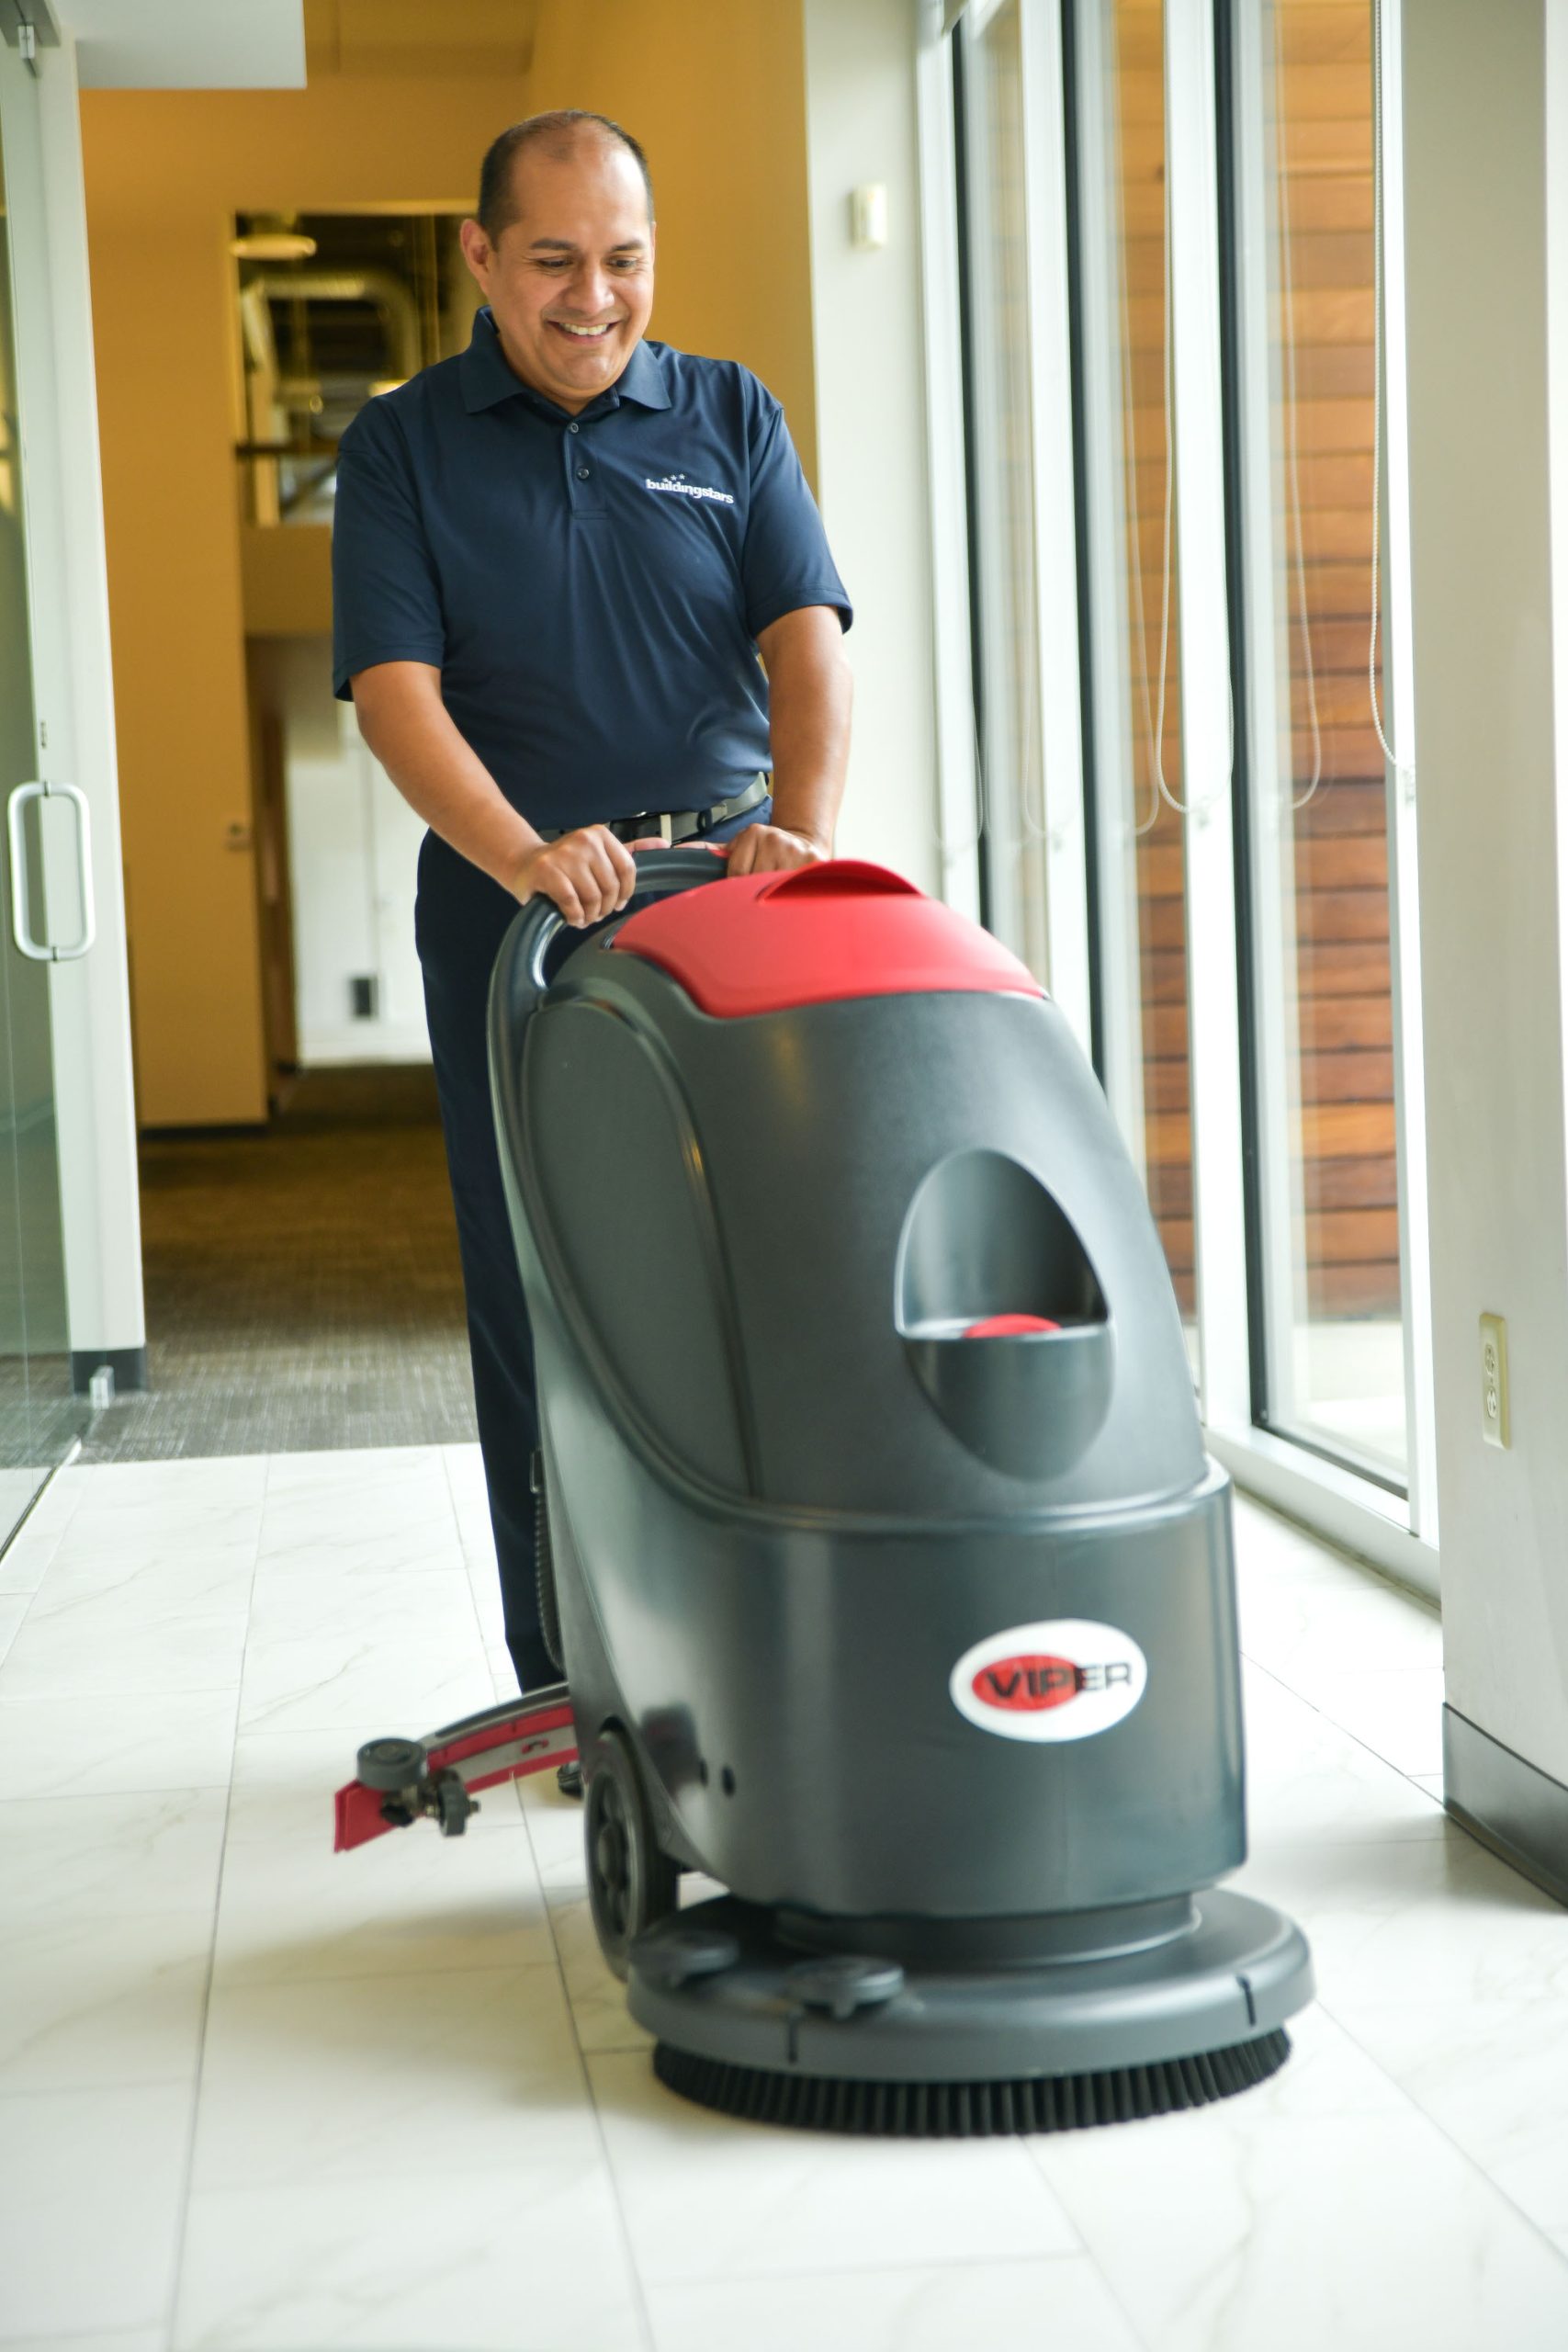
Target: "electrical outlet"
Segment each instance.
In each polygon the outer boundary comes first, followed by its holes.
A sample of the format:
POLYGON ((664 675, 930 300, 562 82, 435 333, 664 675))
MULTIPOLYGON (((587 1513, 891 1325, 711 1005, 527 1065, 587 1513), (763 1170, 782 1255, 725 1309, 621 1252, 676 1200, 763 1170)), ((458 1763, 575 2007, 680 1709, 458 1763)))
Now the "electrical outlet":
POLYGON ((1501 1317, 1483 1314, 1480 1319, 1483 1435, 1486 1442, 1500 1448, 1508 1448, 1511 1442, 1506 1320, 1501 1317))

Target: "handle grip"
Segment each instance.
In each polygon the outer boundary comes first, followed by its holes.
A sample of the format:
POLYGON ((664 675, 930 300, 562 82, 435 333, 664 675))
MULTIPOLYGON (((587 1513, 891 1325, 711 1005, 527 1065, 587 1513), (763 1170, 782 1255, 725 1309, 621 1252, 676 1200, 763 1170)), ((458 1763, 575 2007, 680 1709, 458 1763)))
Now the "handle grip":
MULTIPOLYGON (((499 1041, 503 1033, 513 1043, 545 995, 564 957, 553 954, 568 924, 554 902, 540 893, 524 906, 504 936, 492 976, 490 1012, 491 1037, 499 1041)), ((626 911, 656 903, 691 888, 725 878, 725 853, 712 846, 650 850, 637 858, 637 883, 626 911)), ((602 923, 574 933, 569 953, 596 934, 602 923)))
POLYGON ((33 780, 16 786, 7 801, 6 817, 10 866, 12 937, 18 951, 30 961, 48 963, 77 960, 88 955, 96 940, 96 914, 93 891, 90 807, 85 795, 74 784, 33 780), (50 798, 66 800, 75 812, 82 926, 81 935, 73 944, 60 947, 32 935, 27 874, 27 854, 23 826, 24 813, 28 802, 50 798))

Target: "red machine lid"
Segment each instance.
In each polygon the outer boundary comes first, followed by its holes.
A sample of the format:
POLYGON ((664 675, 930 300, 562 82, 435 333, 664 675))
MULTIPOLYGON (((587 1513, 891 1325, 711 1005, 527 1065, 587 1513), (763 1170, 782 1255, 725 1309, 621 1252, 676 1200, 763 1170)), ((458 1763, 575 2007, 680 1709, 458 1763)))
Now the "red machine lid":
POLYGON ((705 1012, 720 1017, 741 1017, 838 1000, 907 993, 1004 991, 1041 997, 1044 992, 1027 967, 987 933, 887 869, 854 860, 838 860, 778 873, 739 876, 676 895, 631 917, 615 936, 614 948, 640 956, 671 974, 705 1012))

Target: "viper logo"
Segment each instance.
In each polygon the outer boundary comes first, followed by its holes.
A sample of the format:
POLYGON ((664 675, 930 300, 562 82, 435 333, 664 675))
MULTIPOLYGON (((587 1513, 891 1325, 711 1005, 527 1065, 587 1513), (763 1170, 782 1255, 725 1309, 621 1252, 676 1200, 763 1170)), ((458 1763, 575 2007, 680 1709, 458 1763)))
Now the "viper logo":
POLYGON ((1040 1743, 1076 1741, 1111 1730, 1140 1705, 1148 1679, 1147 1663, 1139 1644, 1122 1629, 1096 1621, 1063 1618, 1008 1628, 975 1644, 954 1663, 949 1677, 949 1693, 957 1711, 977 1728, 1004 1739, 1040 1743))
POLYGON ((1017 1711, 1050 1708, 1064 1705, 1086 1690, 1105 1690, 1118 1684, 1132 1684, 1132 1667, 1125 1663, 1080 1665, 1065 1657, 1042 1655, 1019 1655, 988 1665, 974 1677, 971 1688, 983 1704, 1017 1711))

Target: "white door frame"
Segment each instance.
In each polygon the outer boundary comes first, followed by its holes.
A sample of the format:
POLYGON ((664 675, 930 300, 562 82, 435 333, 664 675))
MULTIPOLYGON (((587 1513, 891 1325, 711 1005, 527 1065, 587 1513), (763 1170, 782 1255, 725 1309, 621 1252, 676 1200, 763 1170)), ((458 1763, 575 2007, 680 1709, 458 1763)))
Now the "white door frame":
POLYGON ((107 1362, 122 1387, 145 1385, 145 1340, 135 1122, 107 588, 75 46, 65 30, 57 46, 39 47, 30 67, 12 46, 0 46, 0 136, 4 137, 27 525, 30 624, 39 778, 78 786, 90 807, 97 940, 84 959, 49 966, 69 1335, 77 1387, 107 1362))

